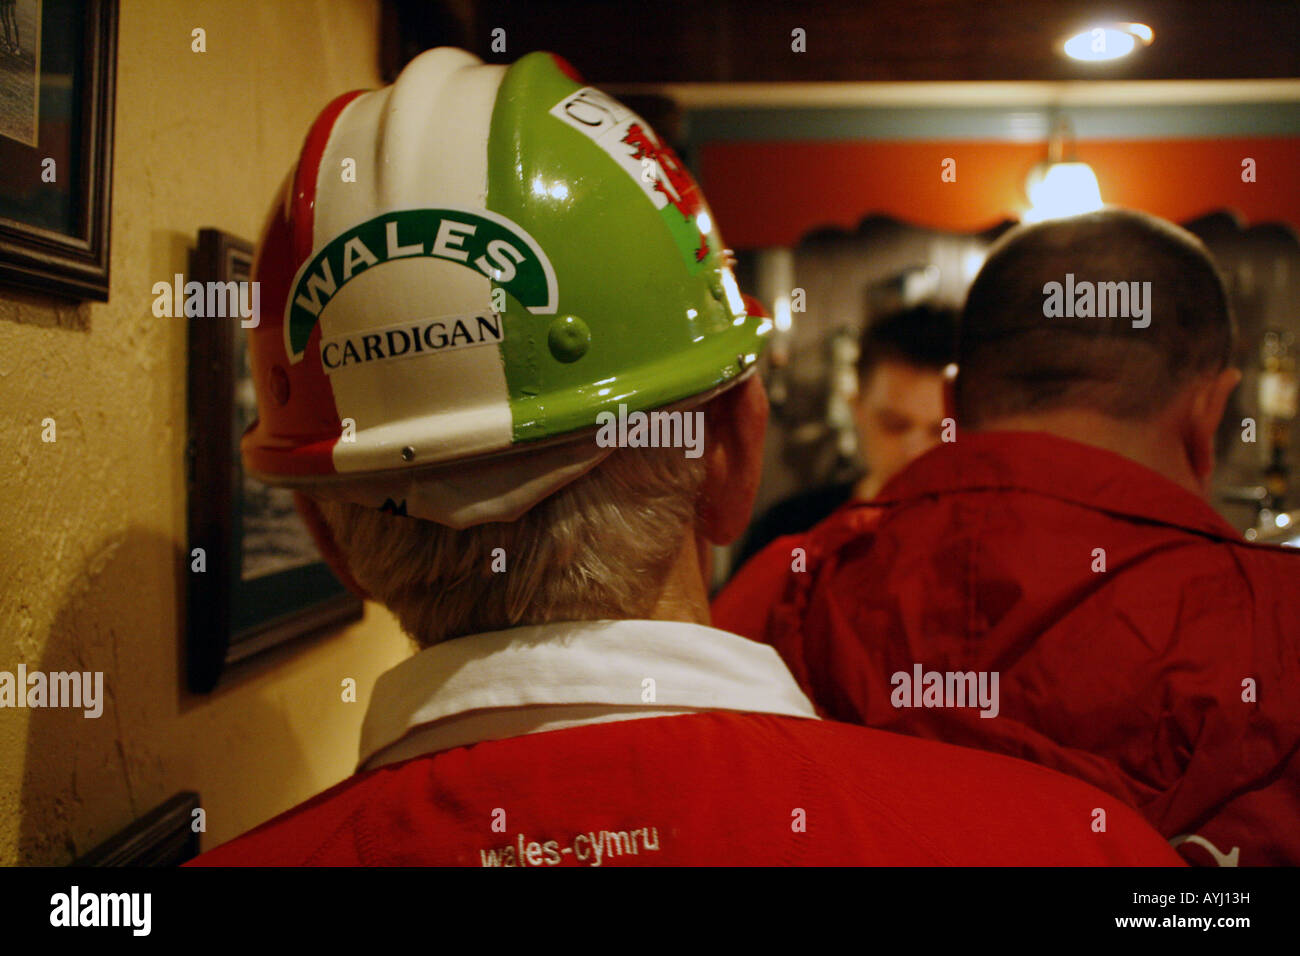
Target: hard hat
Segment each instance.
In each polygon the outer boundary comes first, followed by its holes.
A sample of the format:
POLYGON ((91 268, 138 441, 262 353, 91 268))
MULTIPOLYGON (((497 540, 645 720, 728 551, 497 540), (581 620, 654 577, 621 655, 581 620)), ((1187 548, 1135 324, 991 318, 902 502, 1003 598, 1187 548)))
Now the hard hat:
POLYGON ((568 63, 548 53, 530 53, 508 67, 487 65, 463 50, 439 47, 414 58, 391 87, 339 96, 317 118, 263 232, 253 272, 266 315, 249 333, 250 364, 260 415, 241 440, 246 469, 263 481, 361 502, 457 526, 513 518, 609 454, 594 441, 598 412, 641 411, 703 401, 734 383, 754 365, 771 323, 743 297, 704 197, 680 161, 645 122, 610 96, 582 84, 568 63))

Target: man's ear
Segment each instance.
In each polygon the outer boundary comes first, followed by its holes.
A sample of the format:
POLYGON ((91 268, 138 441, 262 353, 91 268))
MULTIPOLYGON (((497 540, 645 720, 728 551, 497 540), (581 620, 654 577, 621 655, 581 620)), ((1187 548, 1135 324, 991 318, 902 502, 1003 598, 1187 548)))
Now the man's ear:
POLYGON ((726 545, 738 538, 748 525, 761 476, 763 459, 763 445, 769 409, 766 393, 759 375, 755 374, 709 401, 705 407, 704 457, 706 464, 706 474, 696 502, 696 528, 698 533, 714 545, 726 545))
POLYGON ((1214 440, 1225 410, 1228 399, 1241 380, 1242 374, 1237 368, 1228 368, 1215 375, 1206 377, 1197 386, 1191 402, 1188 426, 1188 455, 1193 472, 1204 491, 1208 492, 1210 480, 1215 466, 1214 440))

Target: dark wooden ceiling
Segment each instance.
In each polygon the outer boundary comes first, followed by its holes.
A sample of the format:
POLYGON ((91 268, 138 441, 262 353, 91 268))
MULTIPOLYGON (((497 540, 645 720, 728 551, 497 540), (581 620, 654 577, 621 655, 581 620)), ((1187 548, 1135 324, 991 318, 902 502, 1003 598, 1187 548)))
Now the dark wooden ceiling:
POLYGON ((1300 78, 1300 3, 1295 0, 908 0, 828 0, 806 4, 768 0, 654 0, 619 2, 575 0, 385 0, 385 73, 424 48, 444 43, 465 46, 491 62, 509 62, 534 49, 551 50, 568 58, 593 83, 647 82, 954 81, 1112 79, 1300 78), (1110 64, 1079 64, 1056 52, 1063 37, 1099 18, 1144 22, 1155 30, 1155 44, 1110 64), (806 30, 807 53, 791 52, 791 30, 806 30), (492 30, 505 29, 506 52, 491 51, 492 30))

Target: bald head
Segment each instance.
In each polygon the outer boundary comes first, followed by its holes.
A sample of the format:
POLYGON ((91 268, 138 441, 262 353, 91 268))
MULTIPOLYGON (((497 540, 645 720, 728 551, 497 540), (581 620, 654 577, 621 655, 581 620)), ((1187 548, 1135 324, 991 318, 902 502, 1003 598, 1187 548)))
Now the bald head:
POLYGON ((1206 249, 1193 235, 1165 221, 1140 212, 1116 209, 1016 228, 996 244, 968 293, 958 333, 959 374, 955 391, 957 419, 966 428, 995 427, 999 419, 1067 408, 1084 409, 1117 419, 1148 420, 1161 413, 1190 382, 1223 372, 1231 358, 1235 333, 1224 289, 1206 249))

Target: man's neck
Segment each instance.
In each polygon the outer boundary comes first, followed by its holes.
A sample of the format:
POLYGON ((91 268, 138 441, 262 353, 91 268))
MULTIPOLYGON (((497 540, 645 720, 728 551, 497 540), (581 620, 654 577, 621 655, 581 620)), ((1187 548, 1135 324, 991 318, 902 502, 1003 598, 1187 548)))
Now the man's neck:
POLYGON ((983 423, 977 431, 1040 431, 1113 452, 1147 467, 1200 497, 1204 497, 1204 491, 1189 462, 1186 450, 1175 430, 1159 419, 1143 422, 1125 422, 1087 409, 1063 409, 1044 413, 1015 415, 983 423))
POLYGON ((647 616, 651 620, 683 621, 707 625, 711 623, 705 569, 709 566, 708 543, 691 529, 684 536, 678 556, 668 574, 655 605, 647 616))

